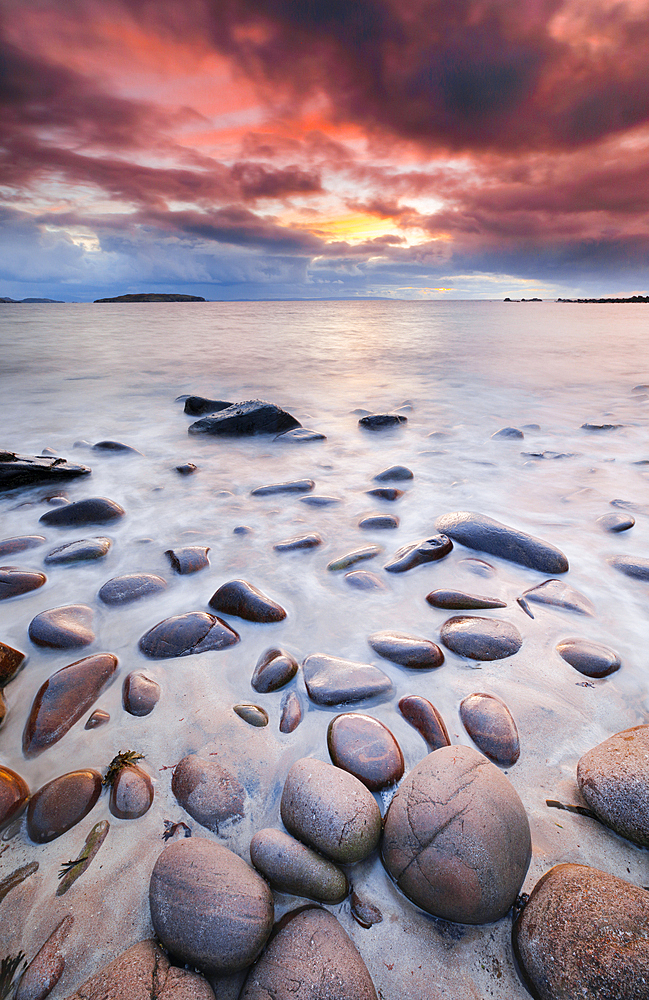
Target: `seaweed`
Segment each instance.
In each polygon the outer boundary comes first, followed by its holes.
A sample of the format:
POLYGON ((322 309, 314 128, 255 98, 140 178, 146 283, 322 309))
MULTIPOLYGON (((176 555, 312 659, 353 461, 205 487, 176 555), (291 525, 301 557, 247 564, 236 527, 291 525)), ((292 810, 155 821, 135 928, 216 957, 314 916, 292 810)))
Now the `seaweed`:
POLYGON ((23 974, 27 967, 24 954, 21 950, 17 955, 4 957, 0 964, 0 1000, 8 1000, 15 995, 15 991, 17 987, 17 973, 23 974), (23 968, 19 969, 22 962, 23 968))
POLYGON ((103 820, 94 825, 86 839, 84 847, 76 859, 63 862, 58 875, 61 882, 56 891, 56 896, 62 896, 87 869, 107 836, 110 826, 107 820, 103 820))
POLYGON ((592 811, 585 807, 573 805, 564 804, 556 800, 546 800, 546 806, 571 812, 601 822, 600 818, 592 811))
POLYGON ((0 881, 0 902, 15 887, 39 869, 39 862, 32 862, 17 869, 9 875, 0 881))
POLYGON ((127 767, 136 765, 139 760, 144 759, 144 755, 132 750, 120 751, 113 759, 110 763, 102 782, 104 786, 112 785, 120 771, 127 767))

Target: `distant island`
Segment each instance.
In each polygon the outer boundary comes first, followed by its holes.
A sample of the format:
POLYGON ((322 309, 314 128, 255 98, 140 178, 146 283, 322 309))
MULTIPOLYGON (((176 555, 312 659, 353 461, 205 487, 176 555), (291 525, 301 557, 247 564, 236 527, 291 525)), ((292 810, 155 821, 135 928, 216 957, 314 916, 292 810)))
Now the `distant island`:
POLYGON ((512 302, 510 301, 519 302, 542 302, 543 300, 537 297, 529 299, 523 298, 519 300, 513 299, 507 297, 503 300, 506 302, 512 302))
POLYGON ((195 296, 177 293, 136 293, 95 300, 95 303, 122 303, 145 302, 206 302, 205 298, 199 296, 195 296))
POLYGON ((0 303, 17 304, 31 304, 48 303, 63 304, 63 300, 54 300, 47 298, 36 298, 32 297, 21 300, 15 300, 9 297, 0 297, 0 303))
POLYGON ((620 297, 577 299, 568 299, 558 298, 556 302, 581 303, 649 303, 649 296, 645 295, 636 295, 629 297, 620 297))

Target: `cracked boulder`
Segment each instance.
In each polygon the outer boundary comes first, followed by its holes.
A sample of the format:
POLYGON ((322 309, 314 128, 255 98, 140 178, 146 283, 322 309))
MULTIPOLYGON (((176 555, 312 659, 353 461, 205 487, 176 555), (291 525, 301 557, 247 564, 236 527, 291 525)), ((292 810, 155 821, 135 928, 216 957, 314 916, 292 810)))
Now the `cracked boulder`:
POLYGON ((204 612, 190 612, 185 614, 171 617, 160 622, 143 635, 139 641, 140 651, 146 656, 153 659, 163 659, 190 655, 212 650, 220 650, 240 642, 240 636, 217 617, 204 612))
POLYGON ((214 1000, 214 993, 206 980, 195 972, 171 966, 168 959, 152 939, 135 944, 97 972, 73 993, 66 1000, 116 1000, 127 997, 131 1000, 214 1000))
POLYGON ((405 778, 390 804, 385 823, 382 854, 385 867, 398 886, 412 902, 435 916, 460 923, 481 924, 498 920, 508 912, 520 891, 531 857, 531 836, 527 816, 519 796, 504 774, 484 756, 469 746, 440 747, 427 756, 405 778))

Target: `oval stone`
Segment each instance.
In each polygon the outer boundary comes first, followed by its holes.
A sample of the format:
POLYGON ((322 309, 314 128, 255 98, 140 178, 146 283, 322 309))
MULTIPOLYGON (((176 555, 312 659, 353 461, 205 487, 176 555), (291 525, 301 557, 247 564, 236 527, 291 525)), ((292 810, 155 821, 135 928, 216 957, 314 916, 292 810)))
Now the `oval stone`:
POLYGON ((302 493, 311 491, 315 486, 315 482, 310 479, 303 479, 294 481, 270 484, 259 487, 251 491, 251 496, 257 496, 274 495, 280 493, 302 493))
POLYGON ((403 495, 403 491, 395 487, 379 487, 366 491, 367 495, 388 501, 393 502, 399 499, 403 495))
POLYGON ((52 549, 46 556, 44 560, 45 564, 52 565, 68 564, 99 559, 105 556, 111 548, 112 543, 110 539, 105 537, 96 537, 85 539, 80 539, 52 549))
POLYGON ((26 658, 24 653, 0 641, 0 689, 4 688, 18 673, 24 664, 26 658))
POLYGON ((488 516, 473 512, 454 512, 438 517, 435 523, 436 530, 446 534, 454 540, 468 547, 491 554, 545 573, 562 573, 568 571, 569 565, 566 556, 556 547, 524 532, 509 527, 488 516))
POLYGON ((300 502, 309 506, 324 507, 338 504, 342 502, 341 498, 330 495, 318 495, 313 494, 299 497, 300 502))
POLYGON ((32 960, 20 981, 15 994, 15 1000, 43 1000, 55 987, 63 972, 65 965, 65 960, 61 947, 71 928, 74 918, 69 914, 64 917, 32 960))
POLYGON ((327 733, 327 744, 332 761, 338 767, 351 773, 372 791, 377 791, 399 780, 404 773, 404 759, 401 749, 390 730, 377 719, 357 713, 345 713, 337 716, 330 722, 327 733))
POLYGON ((629 556, 615 556, 607 558, 607 561, 612 567, 629 577, 645 581, 649 581, 649 558, 629 556))
POLYGON ((215 610, 251 621, 268 623, 281 621, 286 618, 286 611, 277 603, 245 580, 233 580, 222 585, 210 598, 209 605, 215 610))
POLYGON ((403 425, 407 424, 407 419, 403 414, 393 413, 384 413, 382 414, 370 414, 360 418, 358 422, 359 426, 367 430, 376 431, 394 428, 403 425))
POLYGON ((92 446, 92 450, 105 453, 127 453, 140 455, 141 453, 132 447, 118 441, 110 440, 103 440, 96 443, 92 446))
POLYGON ((250 725, 259 728, 265 727, 268 723, 269 719, 268 714, 264 709, 256 705, 249 703, 241 703, 233 706, 233 711, 244 721, 250 725))
POLYGON ((413 669, 427 669, 439 667, 444 661, 443 651, 434 643, 427 639, 399 632, 387 630, 374 633, 368 637, 368 642, 372 649, 381 656, 402 666, 413 669))
POLYGON ((184 656, 212 650, 224 649, 239 642, 241 637, 224 622, 208 613, 200 612, 190 612, 183 615, 171 617, 160 622, 142 636, 139 642, 139 648, 144 655, 154 659, 160 659, 184 656))
POLYGON ((107 523, 120 519, 126 513, 120 505, 105 497, 93 497, 74 502, 47 512, 40 517, 40 522, 49 525, 63 527, 107 523))
POLYGON ((153 927, 164 946, 177 960, 213 974, 228 975, 245 968, 257 958, 272 929, 274 911, 271 891, 265 881, 239 857, 219 844, 202 838, 192 837, 173 842, 165 848, 156 862, 150 879, 149 898, 153 927))
POLYGON ((95 635, 92 629, 93 613, 91 608, 86 605, 71 605, 47 610, 39 614, 31 621, 28 631, 29 637, 35 645, 63 649, 85 646, 95 641, 95 635))
POLYGON ((302 550, 315 548, 322 544, 322 538, 316 533, 310 533, 302 535, 296 536, 278 543, 273 546, 274 550, 280 552, 302 550))
POLYGON ((346 573, 344 578, 347 584, 355 589, 363 591, 385 591, 387 588, 384 582, 375 573, 364 570, 357 570, 346 573))
POLYGON ((481 924, 498 920, 508 912, 520 890, 531 859, 531 836, 525 809, 515 790, 503 773, 473 748, 462 746, 440 748, 427 756, 406 776, 391 802, 386 818, 382 851, 384 864, 400 889, 417 905, 438 917, 460 923, 481 924))
POLYGON ((446 647, 456 654, 477 660, 495 660, 512 656, 521 648, 522 638, 517 628, 509 622, 473 616, 457 616, 447 620, 440 630, 441 640, 446 647))
POLYGON ((250 854, 253 865, 277 891, 305 897, 329 904, 341 903, 348 893, 348 884, 346 876, 337 866, 285 832, 273 829, 262 829, 254 835, 250 844, 250 854))
POLYGON ((378 668, 370 664, 360 663, 322 654, 312 654, 303 661, 303 672, 309 698, 318 705, 337 705, 350 702, 355 702, 389 693, 393 687, 390 678, 378 668))
POLYGON ((201 570, 209 566, 208 552, 210 551, 210 547, 194 546, 187 546, 179 548, 166 550, 165 555, 169 558, 171 565, 175 572, 181 575, 190 574, 201 570))
POLYGON ((289 682, 296 674, 298 669, 298 662, 291 654, 282 649, 273 647, 262 653, 257 662, 251 681, 253 689, 261 693, 267 693, 279 689, 289 682))
POLYGON ((122 701, 124 709, 131 715, 137 717, 142 717, 151 713, 159 700, 161 688, 157 682, 142 672, 136 671, 130 673, 124 680, 122 691, 122 701))
POLYGON ((413 473, 408 467, 396 465, 389 468, 374 476, 374 480, 379 482, 402 481, 412 480, 414 478, 413 473))
POLYGON ((43 586, 47 580, 46 575, 38 571, 28 570, 13 566, 2 566, 0 570, 0 600, 28 593, 43 586))
POLYGON ((111 813, 118 818, 125 819, 137 819, 146 813, 152 804, 154 796, 154 791, 150 776, 138 765, 130 765, 120 770, 112 783, 109 801, 109 808, 111 813))
POLYGON ((0 541, 0 557, 17 553, 42 545, 46 540, 45 536, 39 535, 28 535, 7 538, 0 541))
POLYGON ((601 677, 606 676, 618 670, 621 665, 621 660, 617 653, 607 646, 588 640, 576 637, 563 639, 556 648, 562 658, 582 674, 592 677, 601 677))
POLYGON ((614 533, 618 533, 632 528, 635 524, 635 518, 631 515, 627 515, 615 513, 607 513, 597 518, 596 522, 603 530, 614 533))
POLYGON ((104 603, 112 606, 130 603, 163 591, 168 587, 165 580, 158 575, 143 573, 141 574, 129 574, 114 578, 106 582, 99 590, 98 597, 104 603))
POLYGON ((451 610, 471 610, 501 608, 506 607, 506 603, 495 598, 484 597, 453 590, 445 590, 441 589, 430 592, 426 597, 426 601, 433 607, 451 610))
POLYGON ((505 767, 513 765, 518 759, 520 754, 520 746, 517 728, 509 709, 502 700, 492 695, 481 693, 475 693, 463 699, 460 705, 460 717, 469 735, 483 754, 496 763, 505 767))
POLYGON ((27 802, 30 793, 28 785, 18 773, 0 764, 0 830, 19 815, 27 802))
POLYGON ((330 562, 327 566, 327 570, 335 572, 346 569, 355 564, 375 557, 383 551, 381 547, 377 545, 370 545, 353 551, 337 559, 330 562))
POLYGON ((425 540, 407 545, 399 549, 384 567, 388 572, 397 573, 404 572, 422 564, 440 560, 449 554, 454 545, 446 535, 439 534, 425 540))
POLYGON ((288 773, 282 794, 280 808, 283 823, 291 834, 339 864, 352 864, 369 856, 378 844, 381 831, 381 817, 377 803, 370 791, 352 774, 316 759, 304 758, 295 762, 288 773))
POLYGON ((622 836, 643 847, 649 847, 649 725, 644 725, 631 728, 615 734, 582 755, 577 766, 577 779, 580 790, 590 808, 594 811, 601 821, 622 836))
POLYGON ((27 832, 31 840, 37 843, 46 843, 60 836, 79 822, 91 811, 98 799, 102 788, 102 776, 98 771, 91 769, 82 769, 64 774, 43 785, 31 798, 27 812, 27 832))
POLYGON ((171 785, 172 791, 179 802, 192 817, 212 832, 218 833, 219 825, 231 820, 239 820, 244 814, 245 789, 234 776, 215 761, 203 760, 194 753, 183 758, 174 768, 171 785))
POLYGON ((359 528, 365 530, 378 530, 395 529, 399 527, 399 518, 392 515, 369 515, 360 519, 358 523, 359 528))
POLYGON ((444 722, 440 714, 430 701, 418 695, 410 695, 402 697, 398 704, 399 709, 404 717, 420 734, 426 743, 430 751, 436 750, 443 746, 450 746, 451 742, 444 722))
POLYGON ((299 696, 293 691, 287 693, 282 701, 279 729, 283 734, 291 733, 298 727, 302 719, 302 706, 299 696))

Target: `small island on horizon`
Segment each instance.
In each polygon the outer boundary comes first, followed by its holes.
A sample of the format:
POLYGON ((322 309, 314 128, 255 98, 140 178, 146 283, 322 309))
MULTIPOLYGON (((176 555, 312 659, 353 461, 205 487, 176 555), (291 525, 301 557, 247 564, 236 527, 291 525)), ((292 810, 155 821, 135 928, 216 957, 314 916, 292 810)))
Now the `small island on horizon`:
POLYGON ((122 303, 145 302, 204 302, 207 300, 203 297, 177 293, 134 293, 114 297, 104 298, 94 300, 95 303, 122 303))

